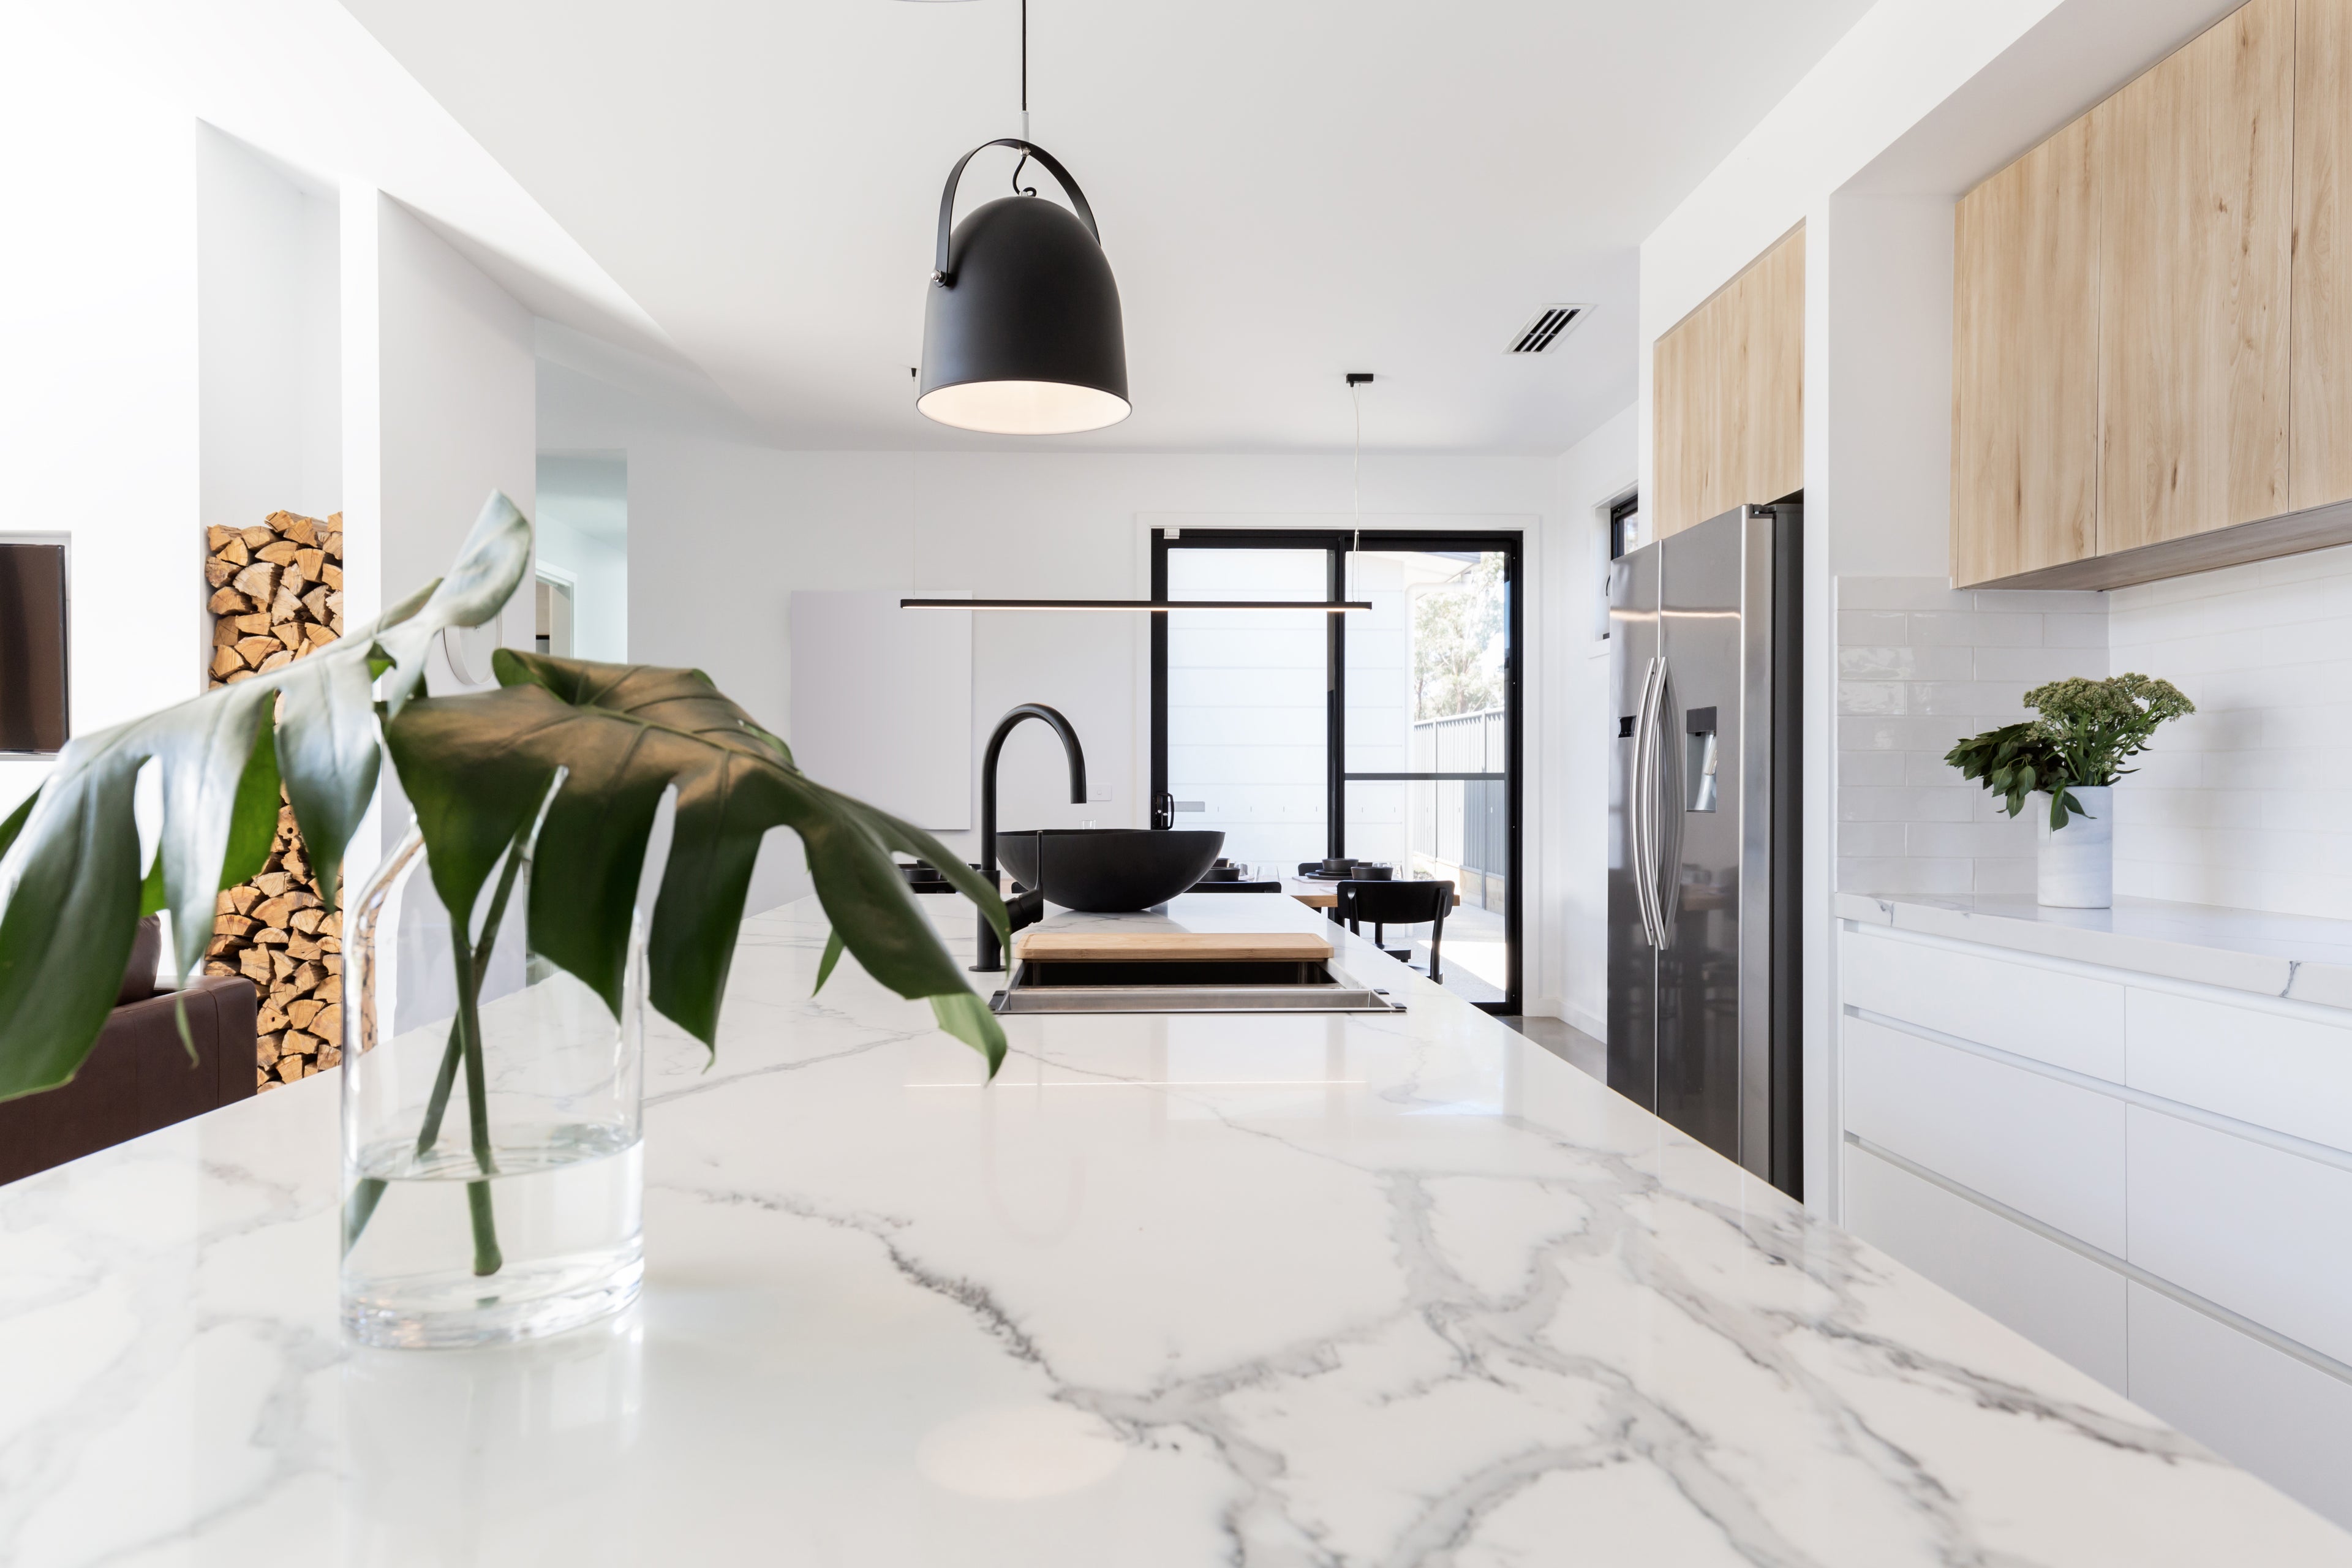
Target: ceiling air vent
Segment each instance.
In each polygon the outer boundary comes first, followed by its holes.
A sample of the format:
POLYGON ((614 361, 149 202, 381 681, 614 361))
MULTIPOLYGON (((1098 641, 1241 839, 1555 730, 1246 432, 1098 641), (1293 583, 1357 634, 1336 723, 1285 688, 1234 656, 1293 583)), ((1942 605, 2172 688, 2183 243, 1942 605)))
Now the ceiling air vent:
POLYGON ((1550 350, 1589 313, 1589 305, 1557 304, 1544 307, 1514 338, 1507 351, 1514 354, 1543 353, 1550 350))

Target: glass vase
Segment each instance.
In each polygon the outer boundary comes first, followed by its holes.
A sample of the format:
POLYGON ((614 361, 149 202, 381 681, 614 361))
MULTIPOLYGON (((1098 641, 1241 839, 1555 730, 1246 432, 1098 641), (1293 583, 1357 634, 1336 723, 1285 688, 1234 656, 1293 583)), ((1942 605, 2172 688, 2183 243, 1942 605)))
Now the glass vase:
POLYGON ((530 951, 526 932, 530 868, 528 848, 509 855, 493 872, 465 930, 455 927, 433 885, 425 847, 414 829, 355 900, 347 922, 341 1118, 344 1208, 341 1290, 344 1327, 359 1342, 386 1347, 456 1347, 533 1338, 566 1331, 623 1309, 638 1292, 642 1273, 642 1115, 645 924, 641 912, 631 931, 618 1016, 591 987, 530 951))

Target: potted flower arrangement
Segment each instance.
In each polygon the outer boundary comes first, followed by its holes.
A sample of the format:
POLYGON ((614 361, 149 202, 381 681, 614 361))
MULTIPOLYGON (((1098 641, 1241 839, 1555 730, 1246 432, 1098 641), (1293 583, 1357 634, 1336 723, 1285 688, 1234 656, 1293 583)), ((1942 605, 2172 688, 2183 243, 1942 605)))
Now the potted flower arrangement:
POLYGON ((2002 798, 2007 812, 2016 817, 2033 794, 2048 798, 2047 818, 2039 826, 2038 902, 2054 907, 2106 908, 2112 904, 2112 787, 2119 777, 2135 771, 2121 764, 2147 748, 2160 724, 2195 711, 2194 704, 2171 683, 2134 672, 2101 680, 2072 677, 2028 690, 2023 701, 2041 717, 1987 731, 1958 742, 1945 760, 2002 798))

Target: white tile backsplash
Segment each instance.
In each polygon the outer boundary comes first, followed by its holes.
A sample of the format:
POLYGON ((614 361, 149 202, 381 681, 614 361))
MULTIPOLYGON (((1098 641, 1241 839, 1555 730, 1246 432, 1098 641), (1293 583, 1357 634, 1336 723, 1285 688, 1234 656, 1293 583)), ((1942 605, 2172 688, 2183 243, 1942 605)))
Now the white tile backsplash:
POLYGON ((1837 581, 1839 699, 1838 888, 1848 890, 1921 894, 2022 893, 2033 889, 2034 836, 2032 816, 2010 819, 1983 789, 1966 782, 1942 757, 1961 738, 2029 716, 2021 700, 2030 687, 2063 677, 2107 675, 2106 596, 2094 592, 1955 591, 1940 577, 1843 577, 1837 581))
POLYGON ((2108 597, 2111 668, 2169 679, 2197 702, 2199 713, 2166 727, 2117 794, 2116 886, 2118 893, 2290 913, 2341 917, 2352 913, 2352 545, 2114 591, 2108 597))

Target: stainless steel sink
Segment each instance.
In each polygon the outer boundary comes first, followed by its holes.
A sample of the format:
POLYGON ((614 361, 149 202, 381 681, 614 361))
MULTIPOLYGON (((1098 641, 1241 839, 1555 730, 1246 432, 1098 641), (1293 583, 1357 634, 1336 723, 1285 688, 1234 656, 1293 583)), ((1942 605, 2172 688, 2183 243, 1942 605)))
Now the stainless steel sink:
POLYGON ((1003 1014, 1342 1013, 1388 1014, 1405 1011, 1404 1004, 1329 963, 1233 964, 1195 963, 1038 964, 1023 960, 1006 988, 992 996, 991 1007, 1003 1014), (1281 978, 1248 973, 1253 970, 1277 972, 1281 978))

